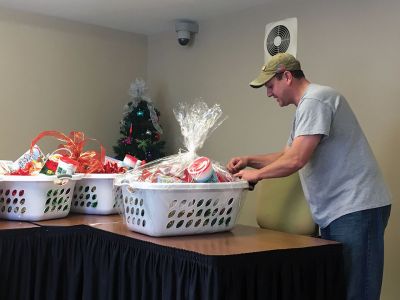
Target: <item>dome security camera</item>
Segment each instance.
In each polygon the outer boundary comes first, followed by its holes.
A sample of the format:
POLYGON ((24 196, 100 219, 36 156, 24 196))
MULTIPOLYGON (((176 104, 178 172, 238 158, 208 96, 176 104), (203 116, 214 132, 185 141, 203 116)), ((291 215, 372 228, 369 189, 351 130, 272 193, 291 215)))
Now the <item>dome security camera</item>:
POLYGON ((187 21, 183 20, 181 21, 177 21, 175 25, 175 30, 177 34, 178 43, 182 46, 184 46, 188 45, 190 41, 193 34, 198 33, 198 25, 196 22, 192 21, 187 21))

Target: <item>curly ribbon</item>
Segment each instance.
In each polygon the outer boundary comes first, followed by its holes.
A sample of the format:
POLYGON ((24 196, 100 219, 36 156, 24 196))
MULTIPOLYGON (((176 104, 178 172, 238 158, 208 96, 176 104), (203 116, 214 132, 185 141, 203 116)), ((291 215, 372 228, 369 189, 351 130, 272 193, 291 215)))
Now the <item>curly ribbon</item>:
POLYGON ((63 143, 59 145, 59 149, 64 148, 71 152, 70 155, 67 154, 71 159, 76 160, 79 164, 76 172, 89 174, 87 173, 102 172, 105 159, 105 151, 104 147, 100 143, 100 153, 92 150, 83 152, 84 147, 88 141, 98 141, 95 139, 89 138, 85 138, 84 133, 77 131, 71 131, 68 136, 58 131, 43 131, 36 137, 32 140, 31 145, 31 152, 34 145, 45 136, 51 136, 57 139, 63 143))

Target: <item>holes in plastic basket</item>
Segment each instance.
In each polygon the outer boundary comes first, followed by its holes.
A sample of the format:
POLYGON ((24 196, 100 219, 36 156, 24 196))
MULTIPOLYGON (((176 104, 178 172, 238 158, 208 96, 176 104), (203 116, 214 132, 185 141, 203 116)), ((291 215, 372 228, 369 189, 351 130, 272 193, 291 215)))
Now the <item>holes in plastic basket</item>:
POLYGON ((199 219, 195 222, 194 226, 197 227, 200 225, 201 221, 201 219, 199 219))
POLYGON ((175 214, 175 212, 177 211, 173 210, 169 212, 168 217, 168 218, 172 218, 175 214))
POLYGON ((198 203, 197 202, 197 207, 201 207, 204 201, 204 199, 200 199, 198 203))
POLYGON ((218 225, 221 226, 224 222, 224 218, 223 217, 219 220, 218 225))
POLYGON ((218 210, 218 208, 215 208, 212 213, 212 216, 215 216, 217 214, 218 210))
POLYGON ((229 215, 232 211, 232 207, 231 207, 228 209, 226 214, 229 215))
POLYGON ((180 218, 185 214, 185 210, 183 210, 178 213, 178 218, 180 218))
POLYGON ((186 228, 190 227, 193 222, 193 220, 189 220, 186 224, 186 226, 185 224, 186 228))
POLYGON ((187 218, 190 218, 194 213, 194 209, 190 210, 187 214, 187 218))
POLYGON ((177 200, 174 200, 170 203, 169 208, 169 209, 173 209, 171 208, 175 207, 176 203, 177 205, 177 200))
POLYGON ((8 196, 10 194, 10 190, 8 188, 5 193, 5 196, 8 196))
POLYGON ((226 226, 228 226, 231 220, 231 217, 228 217, 225 222, 226 226))
POLYGON ((17 190, 13 190, 11 194, 13 195, 11 196, 16 196, 17 192, 17 190))
POLYGON ((213 199, 209 199, 209 201, 208 199, 205 205, 207 207, 211 204, 212 200, 213 199))
POLYGON ((195 199, 194 199, 190 201, 189 200, 188 207, 189 207, 193 206, 195 203, 195 199))
POLYGON ((207 209, 204 214, 204 217, 208 217, 211 213, 211 209, 207 209))
POLYGON ((183 225, 184 221, 182 220, 181 220, 177 223, 176 228, 179 228, 183 225))
POLYGON ((209 222, 209 219, 205 219, 203 223, 203 226, 207 226, 209 222))
POLYGON ((22 207, 21 212, 23 215, 26 211, 26 207, 22 207))
POLYGON ((185 207, 187 202, 187 200, 182 200, 179 205, 179 208, 185 207))
POLYGON ((203 211, 202 209, 201 209, 197 211, 196 216, 197 217, 201 216, 201 215, 203 211))
POLYGON ((20 190, 19 193, 19 197, 22 197, 24 195, 25 191, 24 190, 20 190))
POLYGON ((217 218, 214 218, 211 222, 211 226, 214 226, 217 221, 217 218))
POLYGON ((228 205, 231 205, 233 202, 233 198, 230 198, 228 202, 228 205))
MULTIPOLYGON (((97 186, 84 185, 80 185, 75 188, 74 192, 73 199, 75 199, 74 206, 77 207, 78 203, 81 208, 80 210, 85 210, 89 208, 96 208, 98 203, 97 202, 97 194, 93 193, 97 190, 97 186), (80 202, 78 202, 78 198, 80 202)), ((126 204, 128 202, 127 197, 125 200, 126 204)), ((67 194, 68 192, 68 188, 66 192, 67 194)))
POLYGON ((172 220, 169 222, 168 223, 166 227, 167 229, 171 228, 174 224, 174 222, 176 221, 172 220))

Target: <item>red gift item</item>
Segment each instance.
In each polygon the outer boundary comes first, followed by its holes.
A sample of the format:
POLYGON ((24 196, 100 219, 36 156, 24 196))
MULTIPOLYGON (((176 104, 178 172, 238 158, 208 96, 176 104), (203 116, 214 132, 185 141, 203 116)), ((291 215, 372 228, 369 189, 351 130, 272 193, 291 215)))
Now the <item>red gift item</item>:
POLYGON ((31 162, 29 162, 25 164, 24 168, 20 169, 17 170, 10 173, 9 175, 15 175, 26 176, 30 176, 31 174, 31 170, 33 167, 33 163, 31 162))
MULTIPOLYGON (((77 173, 91 173, 98 172, 102 170, 105 159, 105 151, 104 147, 100 143, 100 153, 92 150, 88 151, 83 151, 84 147, 88 141, 96 141, 95 139, 85 138, 84 133, 76 131, 71 131, 68 136, 60 132, 56 131, 42 131, 38 136, 34 138, 31 144, 31 150, 37 142, 41 139, 46 136, 51 136, 56 138, 62 142, 58 149, 64 148, 71 152, 70 158, 78 162, 77 173)), ((67 155, 70 153, 64 153, 67 155)))
POLYGON ((119 167, 117 163, 110 162, 106 162, 103 167, 103 168, 100 173, 111 174, 120 173, 124 173, 125 171, 126 170, 122 167, 119 167))
POLYGON ((229 182, 229 180, 220 172, 216 172, 217 178, 219 183, 220 182, 229 182))

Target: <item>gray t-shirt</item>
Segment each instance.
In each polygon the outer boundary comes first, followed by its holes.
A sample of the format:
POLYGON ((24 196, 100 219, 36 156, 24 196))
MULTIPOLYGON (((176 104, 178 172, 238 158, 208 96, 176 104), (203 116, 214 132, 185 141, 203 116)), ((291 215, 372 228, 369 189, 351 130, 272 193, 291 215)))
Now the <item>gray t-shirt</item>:
POLYGON ((322 134, 322 138, 310 160, 299 172, 305 196, 309 203, 314 220, 321 228, 328 226, 332 221, 344 215, 357 211, 389 205, 391 196, 385 184, 377 162, 355 116, 345 98, 333 89, 329 87, 314 84, 310 84, 297 107, 291 133, 288 142, 289 147, 297 136, 322 134))

